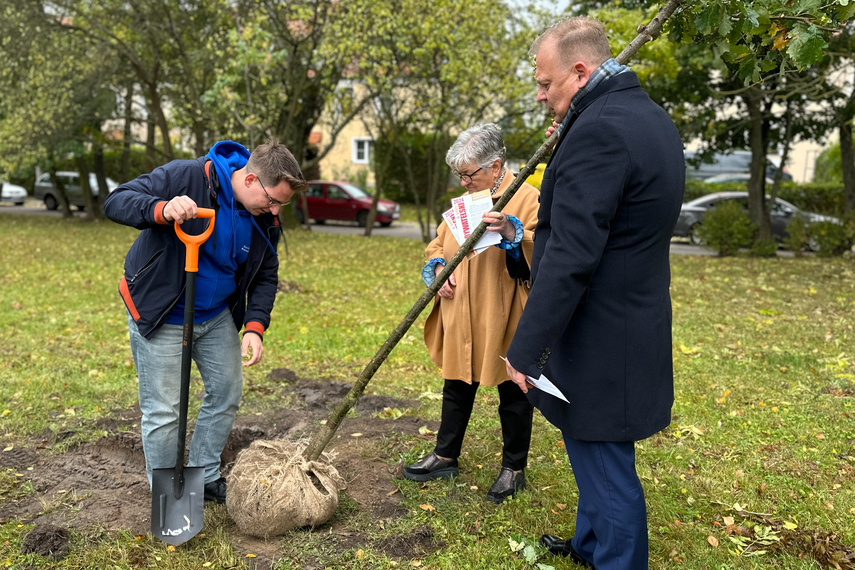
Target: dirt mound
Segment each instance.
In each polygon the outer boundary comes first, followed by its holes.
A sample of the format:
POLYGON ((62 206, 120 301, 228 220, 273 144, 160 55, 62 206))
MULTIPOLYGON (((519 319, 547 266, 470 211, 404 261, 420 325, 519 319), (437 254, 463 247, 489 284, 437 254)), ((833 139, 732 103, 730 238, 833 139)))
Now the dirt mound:
MULTIPOLYGON (((31 446, 14 448, 0 453, 0 468, 13 469, 33 485, 35 493, 0 504, 0 519, 18 518, 37 527, 32 531, 32 551, 47 556, 64 556, 68 548, 67 527, 81 528, 96 525, 108 530, 124 530, 132 534, 146 534, 150 526, 151 496, 145 474, 144 459, 139 428, 141 418, 138 408, 113 411, 110 417, 99 420, 98 427, 108 432, 107 436, 63 454, 51 455, 44 452, 48 441, 57 441, 57 434, 46 434, 31 446)), ((390 409, 405 410, 419 407, 416 401, 369 395, 362 398, 355 410, 358 416, 345 418, 327 449, 334 454, 334 464, 348 484, 347 495, 375 519, 390 519, 404 514, 399 506, 402 499, 393 480, 401 473, 402 465, 389 463, 391 441, 417 435, 423 425, 435 430, 438 424, 408 416, 387 420, 382 411, 390 409)), ((271 372, 270 377, 283 381, 282 390, 293 395, 294 407, 281 409, 262 416, 238 416, 222 457, 224 474, 228 472, 238 453, 256 439, 296 439, 310 437, 318 424, 350 389, 350 384, 299 378, 292 370, 280 369, 271 372)), ((390 557, 420 556, 437 548, 432 542, 429 529, 421 529, 406 537, 392 537, 373 545, 387 552, 390 557)), ((270 568, 278 556, 279 541, 266 541, 240 535, 235 526, 233 544, 237 551, 254 553, 253 568, 270 568)), ((334 516, 327 531, 338 537, 340 548, 347 549, 370 543, 357 531, 336 525, 334 516)))
POLYGON ((21 549, 23 554, 35 553, 45 557, 49 557, 55 560, 59 560, 65 557, 69 551, 69 532, 64 528, 51 525, 37 526, 28 533, 22 544, 21 549))

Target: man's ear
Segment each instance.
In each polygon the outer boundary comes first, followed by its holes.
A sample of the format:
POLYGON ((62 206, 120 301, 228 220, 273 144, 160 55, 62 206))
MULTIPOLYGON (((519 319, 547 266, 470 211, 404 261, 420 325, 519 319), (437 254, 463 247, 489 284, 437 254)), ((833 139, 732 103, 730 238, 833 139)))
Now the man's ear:
POLYGON ((577 61, 573 67, 573 72, 577 75, 577 79, 579 87, 582 87, 586 85, 591 74, 593 70, 585 63, 581 61, 577 61))

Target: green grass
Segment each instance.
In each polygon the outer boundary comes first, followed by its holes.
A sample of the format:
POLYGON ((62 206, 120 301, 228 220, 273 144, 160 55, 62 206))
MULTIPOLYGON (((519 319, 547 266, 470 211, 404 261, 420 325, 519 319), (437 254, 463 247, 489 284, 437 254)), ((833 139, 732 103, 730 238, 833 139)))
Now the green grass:
MULTIPOLYGON (((794 524, 797 533, 832 532, 842 544, 855 544, 855 420, 855 332, 855 268, 848 260, 719 258, 678 256, 672 258, 676 400, 672 427, 638 445, 638 470, 647 494, 652 568, 816 568, 809 555, 793 546, 741 557, 726 528, 729 516, 744 527, 754 523, 734 511, 737 505, 764 521, 794 524)), ((101 437, 94 421, 133 404, 137 398, 123 306, 116 291, 124 256, 137 231, 107 222, 92 223, 0 214, 0 446, 23 445, 46 430, 73 432, 54 451, 101 437)), ((262 363, 245 371, 246 387, 241 414, 257 414, 286 404, 267 375, 273 368, 288 367, 302 376, 352 381, 423 291, 419 276, 424 245, 414 240, 344 236, 298 231, 288 233, 288 253, 282 248, 280 277, 303 291, 279 293, 262 363)), ((400 535, 426 524, 446 546, 418 561, 428 568, 528 568, 524 555, 510 552, 509 537, 531 542, 546 531, 569 536, 573 533, 575 489, 558 432, 537 414, 528 470, 529 491, 498 507, 483 498, 498 471, 501 442, 495 390, 482 390, 465 440, 460 478, 424 485, 400 481, 408 516, 387 523, 370 519, 345 497, 334 522, 357 527, 374 539, 400 535)), ((72 532, 72 555, 57 564, 19 551, 29 527, 13 519, 0 524, 0 563, 15 568, 200 568, 203 560, 215 568, 241 568, 245 562, 231 549, 228 515, 219 512, 206 526, 206 536, 169 553, 161 543, 94 528, 72 532)), ((441 390, 441 374, 428 359, 421 335, 424 314, 374 376, 367 392, 422 400, 419 417, 439 419, 439 402, 425 394, 441 390)), ((410 560, 391 561, 378 549, 332 551, 324 538, 327 528, 315 532, 295 531, 282 538, 282 568, 299 568, 309 554, 332 568, 410 567, 410 560)), ((414 460, 433 447, 429 437, 391 437, 387 461, 414 460)), ((35 492, 12 473, 0 471, 0 502, 35 492)), ((573 568, 566 561, 543 558, 557 568, 573 568)))

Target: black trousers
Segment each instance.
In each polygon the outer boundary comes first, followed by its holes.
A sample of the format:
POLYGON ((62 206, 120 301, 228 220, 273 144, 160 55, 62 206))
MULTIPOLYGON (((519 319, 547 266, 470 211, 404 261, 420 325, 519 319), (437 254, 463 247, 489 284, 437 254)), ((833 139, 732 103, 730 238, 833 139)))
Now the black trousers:
MULTIPOLYGON (((506 381, 498 386, 500 402, 498 409, 501 424, 503 441, 503 451, 502 466, 518 471, 526 467, 531 438, 533 409, 526 396, 514 382, 506 381)), ((438 432, 435 453, 441 457, 456 458, 460 455, 462 444, 471 414, 479 385, 476 381, 471 384, 458 380, 446 380, 444 385, 441 423, 438 432)))

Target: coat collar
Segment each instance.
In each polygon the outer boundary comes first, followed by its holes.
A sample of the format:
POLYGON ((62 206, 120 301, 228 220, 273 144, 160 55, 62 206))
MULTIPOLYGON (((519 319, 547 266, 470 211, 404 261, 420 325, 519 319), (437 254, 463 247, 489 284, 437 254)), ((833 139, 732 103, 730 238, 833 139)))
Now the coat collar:
POLYGON ((550 162, 555 155, 557 149, 563 141, 575 122, 585 109, 602 96, 608 93, 641 87, 637 75, 632 71, 626 71, 610 78, 596 86, 591 92, 586 95, 578 102, 574 111, 568 114, 564 121, 559 140, 557 142, 550 158, 550 162))

